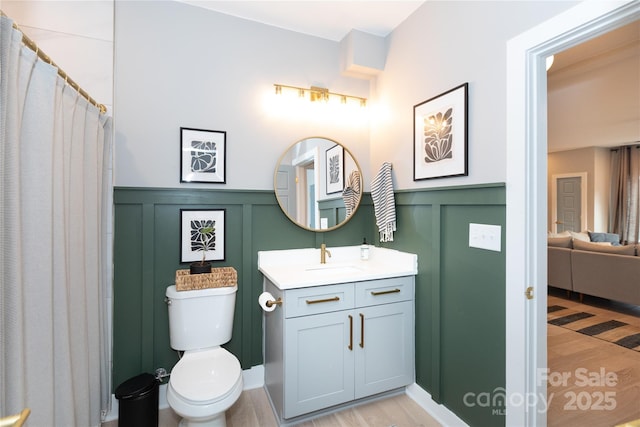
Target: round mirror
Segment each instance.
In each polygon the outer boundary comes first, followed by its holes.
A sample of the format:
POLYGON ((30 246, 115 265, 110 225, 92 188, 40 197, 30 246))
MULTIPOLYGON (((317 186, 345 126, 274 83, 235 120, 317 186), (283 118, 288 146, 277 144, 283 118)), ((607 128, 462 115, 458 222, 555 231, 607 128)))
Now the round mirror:
POLYGON ((337 228, 347 222, 353 215, 359 206, 362 194, 361 170, 356 160, 346 147, 334 140, 322 137, 310 137, 293 143, 279 159, 274 176, 274 188, 279 205, 288 218, 299 226, 312 231, 329 231, 337 228))

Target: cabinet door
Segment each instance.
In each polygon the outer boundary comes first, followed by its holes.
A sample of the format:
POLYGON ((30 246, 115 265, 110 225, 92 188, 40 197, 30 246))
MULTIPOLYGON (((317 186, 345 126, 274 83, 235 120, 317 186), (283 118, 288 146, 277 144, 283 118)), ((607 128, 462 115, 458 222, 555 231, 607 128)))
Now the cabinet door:
POLYGON ((408 385, 414 381, 414 324, 413 301, 402 302, 356 309, 355 332, 356 341, 354 345, 355 355, 355 399, 408 385))
POLYGON ((351 333, 355 328, 356 319, 352 310, 285 319, 285 394, 284 417, 289 418, 353 400, 354 396, 354 378, 353 373, 354 351, 349 349, 350 342, 355 346, 355 335, 351 333))

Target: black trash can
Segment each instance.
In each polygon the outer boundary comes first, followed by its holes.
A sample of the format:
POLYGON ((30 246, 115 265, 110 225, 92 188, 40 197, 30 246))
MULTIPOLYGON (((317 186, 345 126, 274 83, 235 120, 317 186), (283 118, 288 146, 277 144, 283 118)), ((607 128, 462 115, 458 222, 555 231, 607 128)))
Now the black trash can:
POLYGON ((159 385, 159 383, 153 375, 148 373, 144 373, 127 380, 118 386, 115 391, 115 397, 119 400, 118 419, 118 427, 158 427, 159 385))

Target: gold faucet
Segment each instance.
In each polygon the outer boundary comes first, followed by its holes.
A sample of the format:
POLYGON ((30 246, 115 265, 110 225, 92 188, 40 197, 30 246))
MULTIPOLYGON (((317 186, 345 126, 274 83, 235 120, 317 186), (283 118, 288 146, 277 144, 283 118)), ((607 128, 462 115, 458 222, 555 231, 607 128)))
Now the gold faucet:
POLYGON ((322 243, 320 247, 320 258, 321 256, 320 262, 321 264, 325 264, 326 262, 326 256, 327 254, 330 258, 331 256, 331 255, 330 251, 326 249, 326 244, 324 243, 322 243))

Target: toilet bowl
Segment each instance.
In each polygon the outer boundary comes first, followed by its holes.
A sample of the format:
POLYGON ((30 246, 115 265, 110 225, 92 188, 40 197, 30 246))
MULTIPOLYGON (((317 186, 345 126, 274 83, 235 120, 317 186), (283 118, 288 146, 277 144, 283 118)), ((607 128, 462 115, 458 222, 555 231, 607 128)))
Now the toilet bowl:
POLYGON ((242 370, 239 362, 235 356, 221 347, 202 350, 187 351, 173 368, 167 390, 167 400, 173 411, 184 419, 179 423, 181 427, 201 426, 214 427, 226 427, 225 413, 238 399, 243 389, 242 370))
POLYGON ((168 307, 170 340, 171 348, 184 352, 182 357, 172 369, 167 390, 167 400, 171 408, 182 418, 180 426, 226 427, 225 411, 232 406, 241 394, 243 386, 241 366, 237 358, 220 345, 231 340, 237 285, 202 289, 178 291, 174 285, 167 287, 166 300, 168 307))

